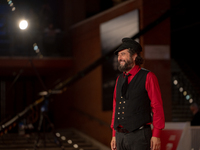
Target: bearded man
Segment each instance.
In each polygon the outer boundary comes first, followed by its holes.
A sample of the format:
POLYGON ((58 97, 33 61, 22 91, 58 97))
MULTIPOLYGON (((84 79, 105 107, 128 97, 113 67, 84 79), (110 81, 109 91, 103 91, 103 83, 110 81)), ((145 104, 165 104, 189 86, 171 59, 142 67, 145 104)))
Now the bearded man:
POLYGON ((140 54, 142 50, 141 45, 137 42, 130 38, 123 38, 122 43, 119 47, 115 52, 116 55, 118 55, 118 70, 124 73, 119 75, 116 81, 115 87, 113 95, 113 112, 111 124, 112 133, 111 148, 113 150, 160 150, 161 145, 160 134, 165 125, 165 121, 162 101, 161 94, 157 78, 154 73, 145 69, 140 67, 143 63, 143 59, 140 54), (151 131, 151 122, 153 124, 153 128, 151 131))

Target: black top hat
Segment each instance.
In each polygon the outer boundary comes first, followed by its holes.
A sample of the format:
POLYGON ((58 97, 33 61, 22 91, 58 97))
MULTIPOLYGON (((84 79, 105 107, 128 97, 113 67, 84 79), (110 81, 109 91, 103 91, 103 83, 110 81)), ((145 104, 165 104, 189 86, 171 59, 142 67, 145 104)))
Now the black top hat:
POLYGON ((116 55, 117 55, 119 51, 126 49, 130 49, 129 48, 133 50, 134 50, 135 53, 139 53, 143 50, 142 49, 141 45, 137 42, 130 38, 123 38, 122 41, 122 43, 119 47, 114 53, 116 55))

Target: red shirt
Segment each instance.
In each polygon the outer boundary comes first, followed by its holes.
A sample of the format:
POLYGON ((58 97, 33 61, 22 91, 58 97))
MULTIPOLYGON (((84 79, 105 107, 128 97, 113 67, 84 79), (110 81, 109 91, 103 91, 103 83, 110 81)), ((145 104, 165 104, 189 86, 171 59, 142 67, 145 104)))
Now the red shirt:
MULTIPOLYGON (((147 75, 145 85, 149 98, 151 102, 151 106, 153 115, 153 129, 152 136, 156 137, 160 137, 160 133, 163 128, 164 128, 165 124, 165 120, 164 116, 163 105, 162 101, 161 94, 157 78, 154 73, 150 72, 147 75)), ((112 136, 115 136, 114 123, 115 115, 116 97, 116 85, 115 83, 115 87, 113 95, 113 111, 111 125, 112 132, 112 136)), ((126 75, 131 74, 128 78, 128 84, 138 72, 141 68, 137 65, 133 67, 126 75)), ((117 84, 118 80, 119 76, 116 81, 117 84)))

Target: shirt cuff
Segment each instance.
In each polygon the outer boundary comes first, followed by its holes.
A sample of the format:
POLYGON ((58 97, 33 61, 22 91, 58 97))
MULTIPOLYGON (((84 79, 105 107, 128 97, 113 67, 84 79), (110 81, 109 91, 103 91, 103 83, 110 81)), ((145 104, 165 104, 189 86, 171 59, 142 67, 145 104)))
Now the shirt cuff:
POLYGON ((116 132, 113 128, 112 133, 112 137, 115 137, 115 134, 116 132))
POLYGON ((153 137, 157 137, 160 138, 161 130, 162 129, 153 128, 152 135, 153 137))

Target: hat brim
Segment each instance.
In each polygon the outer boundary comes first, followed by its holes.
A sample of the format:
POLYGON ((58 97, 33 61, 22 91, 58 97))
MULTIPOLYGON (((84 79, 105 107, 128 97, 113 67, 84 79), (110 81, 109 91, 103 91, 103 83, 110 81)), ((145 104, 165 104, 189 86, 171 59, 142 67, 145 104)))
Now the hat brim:
POLYGON ((117 56, 119 51, 131 48, 130 45, 130 44, 123 43, 123 44, 118 47, 118 49, 114 52, 115 56, 116 54, 117 56))

